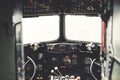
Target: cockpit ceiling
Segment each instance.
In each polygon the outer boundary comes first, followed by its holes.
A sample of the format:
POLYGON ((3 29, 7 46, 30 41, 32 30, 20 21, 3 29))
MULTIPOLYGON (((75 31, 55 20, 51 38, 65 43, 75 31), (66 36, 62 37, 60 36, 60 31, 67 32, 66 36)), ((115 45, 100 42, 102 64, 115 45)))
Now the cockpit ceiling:
POLYGON ((103 11, 104 4, 104 0, 23 0, 22 2, 23 16, 34 16, 47 15, 62 14, 60 13, 69 14, 75 14, 82 15, 80 14, 85 15, 97 15, 102 13, 103 11))

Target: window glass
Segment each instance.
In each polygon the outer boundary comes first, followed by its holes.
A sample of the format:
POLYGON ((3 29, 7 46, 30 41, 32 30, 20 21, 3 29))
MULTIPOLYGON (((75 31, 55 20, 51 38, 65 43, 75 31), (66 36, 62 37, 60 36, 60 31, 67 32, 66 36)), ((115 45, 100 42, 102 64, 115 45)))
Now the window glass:
POLYGON ((101 43, 101 18, 99 17, 90 17, 86 16, 72 15, 67 15, 65 19, 66 24, 65 22, 65 24, 66 28, 65 26, 66 34, 66 38, 70 40, 73 40, 86 41, 98 42, 101 43))
POLYGON ((59 16, 39 16, 41 17, 27 18, 23 18, 22 22, 23 30, 23 42, 24 44, 29 43, 35 43, 42 42, 46 41, 55 40, 59 37, 59 16))

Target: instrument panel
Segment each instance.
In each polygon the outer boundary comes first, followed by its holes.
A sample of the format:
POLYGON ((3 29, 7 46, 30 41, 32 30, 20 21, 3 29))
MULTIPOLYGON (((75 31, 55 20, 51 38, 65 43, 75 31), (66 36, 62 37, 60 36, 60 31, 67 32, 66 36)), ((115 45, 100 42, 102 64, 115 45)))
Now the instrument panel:
POLYGON ((70 14, 101 14, 103 9, 104 4, 104 0, 23 0, 22 3, 23 15, 24 17, 29 16, 37 16, 49 14, 51 15, 52 14, 59 14, 63 13, 70 14))
POLYGON ((95 80, 96 77, 98 79, 96 80, 101 80, 101 75, 100 58, 99 53, 100 55, 100 47, 98 44, 94 43, 85 43, 81 42, 83 43, 50 43, 46 44, 46 43, 37 44, 29 45, 25 45, 24 49, 25 55, 25 63, 26 61, 25 70, 25 80, 61 80, 61 78, 64 80, 69 80, 73 78, 77 80, 95 80))

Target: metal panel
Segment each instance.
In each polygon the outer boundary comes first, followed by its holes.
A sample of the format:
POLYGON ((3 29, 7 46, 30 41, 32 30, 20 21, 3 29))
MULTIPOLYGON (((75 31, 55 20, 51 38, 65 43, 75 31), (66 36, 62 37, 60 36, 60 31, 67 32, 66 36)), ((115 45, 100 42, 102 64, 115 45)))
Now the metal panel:
POLYGON ((12 0, 7 1, 9 0, 0 0, 0 80, 16 80, 15 77, 16 73, 15 75, 15 46, 14 46, 15 44, 13 32, 12 22, 12 18, 13 4, 14 1, 12 0))

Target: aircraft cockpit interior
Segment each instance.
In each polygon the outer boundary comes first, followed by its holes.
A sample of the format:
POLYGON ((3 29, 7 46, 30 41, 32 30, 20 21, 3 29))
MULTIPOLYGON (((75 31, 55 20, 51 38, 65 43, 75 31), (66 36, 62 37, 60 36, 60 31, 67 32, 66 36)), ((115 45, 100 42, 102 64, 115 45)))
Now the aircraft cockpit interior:
POLYGON ((0 61, 0 80, 120 80, 120 49, 120 27, 119 29, 120 21, 120 0, 8 0, 1 0, 0 3, 0 61))

